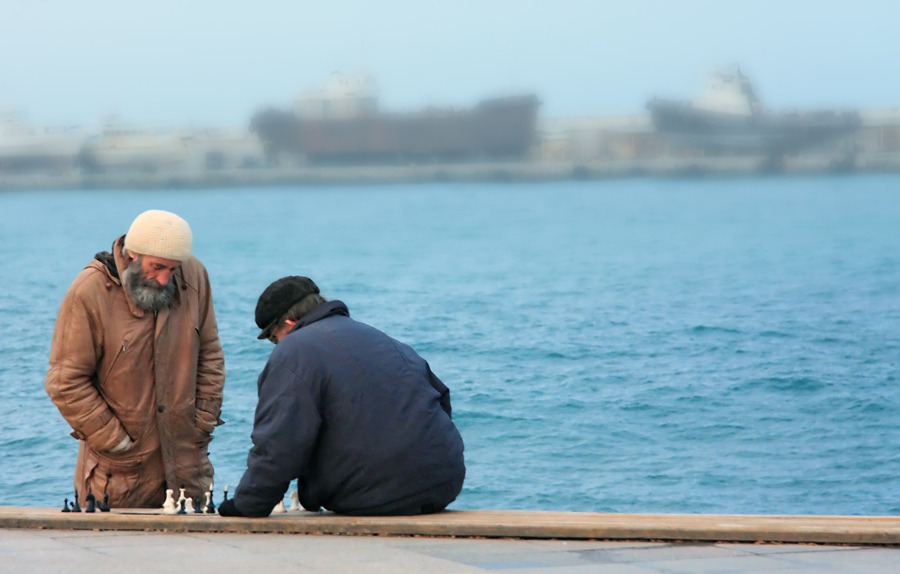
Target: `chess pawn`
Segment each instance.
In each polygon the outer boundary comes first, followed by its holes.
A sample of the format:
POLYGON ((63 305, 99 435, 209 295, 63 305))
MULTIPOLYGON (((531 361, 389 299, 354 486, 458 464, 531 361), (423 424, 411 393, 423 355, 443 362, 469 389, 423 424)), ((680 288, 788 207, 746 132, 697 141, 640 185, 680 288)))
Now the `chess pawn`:
POLYGON ((61 512, 71 512, 69 506, 68 497, 64 498, 64 504, 62 509, 61 512))
POLYGON ((90 513, 95 513, 95 498, 93 494, 89 493, 86 498, 87 504, 86 509, 85 507, 85 512, 90 513))
POLYGON ((173 497, 173 489, 166 489, 167 496, 163 506, 163 514, 176 514, 178 510, 176 503, 173 497))
POLYGON ((286 508, 285 508, 283 499, 276 504, 276 506, 272 509, 271 514, 282 513, 283 513, 287 512, 286 508))
POLYGON ((291 499, 292 501, 290 507, 287 509, 290 511, 300 511, 298 492, 296 490, 291 492, 291 499))
POLYGON ((103 502, 97 502, 97 508, 102 512, 110 512, 109 499, 109 493, 104 494, 104 498, 103 502))
POLYGON ((182 498, 182 507, 183 513, 190 514, 194 513, 193 499, 189 498, 182 498))
POLYGON ((72 511, 75 512, 82 512, 82 510, 80 506, 78 497, 78 493, 76 490, 75 494, 74 503, 72 506, 72 511))

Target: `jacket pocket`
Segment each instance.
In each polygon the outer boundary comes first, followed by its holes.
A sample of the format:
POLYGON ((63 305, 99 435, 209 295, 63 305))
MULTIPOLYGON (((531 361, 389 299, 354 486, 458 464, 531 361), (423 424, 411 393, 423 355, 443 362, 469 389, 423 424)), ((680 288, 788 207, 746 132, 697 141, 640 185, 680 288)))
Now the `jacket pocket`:
POLYGON ((103 500, 104 494, 109 494, 110 506, 126 506, 130 495, 134 496, 140 483, 142 464, 140 459, 128 461, 114 461, 92 449, 88 448, 86 452, 84 471, 84 481, 87 493, 93 493, 98 500, 103 500))

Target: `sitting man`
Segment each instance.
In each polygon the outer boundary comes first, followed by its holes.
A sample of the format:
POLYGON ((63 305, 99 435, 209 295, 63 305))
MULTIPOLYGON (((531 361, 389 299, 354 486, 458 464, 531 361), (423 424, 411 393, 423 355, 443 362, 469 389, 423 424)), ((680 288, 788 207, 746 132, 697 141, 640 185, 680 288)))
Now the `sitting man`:
POLYGON ((222 516, 266 517, 283 497, 292 480, 297 477, 299 501, 306 510, 316 511, 321 508, 347 515, 414 515, 441 511, 460 494, 465 474, 462 439, 451 418, 449 390, 432 372, 427 362, 410 348, 374 328, 351 319, 346 305, 338 300, 327 302, 309 277, 289 276, 275 281, 260 295, 255 312, 256 324, 263 330, 259 337, 277 344, 258 380, 258 399, 247 469, 232 498, 218 507, 222 516))

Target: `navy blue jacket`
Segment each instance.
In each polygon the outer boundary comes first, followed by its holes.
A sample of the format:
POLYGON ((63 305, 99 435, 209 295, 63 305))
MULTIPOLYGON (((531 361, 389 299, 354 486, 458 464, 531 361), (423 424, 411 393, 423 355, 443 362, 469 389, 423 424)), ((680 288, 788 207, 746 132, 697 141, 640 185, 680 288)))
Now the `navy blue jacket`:
POLYGON ((351 319, 347 307, 340 301, 325 302, 303 317, 275 348, 258 380, 258 399, 247 469, 234 495, 234 504, 244 516, 266 516, 282 498, 293 479, 298 478, 299 501, 308 510, 326 509, 345 514, 406 514, 439 510, 454 500, 460 491, 465 473, 462 438, 451 419, 449 389, 433 374, 427 362, 406 345, 369 326, 351 319))

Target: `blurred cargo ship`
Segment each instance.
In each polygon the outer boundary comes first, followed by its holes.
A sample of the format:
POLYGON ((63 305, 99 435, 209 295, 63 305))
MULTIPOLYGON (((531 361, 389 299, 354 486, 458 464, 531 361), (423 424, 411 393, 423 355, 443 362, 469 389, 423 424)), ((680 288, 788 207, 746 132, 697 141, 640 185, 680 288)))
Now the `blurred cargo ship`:
POLYGON ((287 155, 315 164, 365 164, 369 163, 396 164, 413 162, 522 159, 535 142, 538 99, 532 94, 483 100, 470 109, 431 108, 409 113, 387 113, 379 111, 374 80, 364 75, 334 75, 324 90, 301 95, 295 102, 293 110, 287 111, 270 108, 255 114, 250 127, 259 137, 271 159, 287 155))
POLYGON ((63 172, 76 168, 78 153, 84 137, 76 127, 38 127, 27 122, 23 114, 4 109, 0 114, 0 172, 12 173, 35 169, 40 169, 52 172, 63 172))
POLYGON ((109 116, 104 119, 100 134, 87 139, 80 153, 80 163, 83 169, 91 174, 108 171, 127 171, 150 172, 181 164, 185 161, 186 151, 183 135, 175 131, 137 126, 126 123, 116 116, 109 116))
POLYGON ((656 130, 678 142, 714 150, 756 151, 775 154, 791 152, 825 143, 851 134, 860 127, 861 121, 857 111, 831 110, 774 113, 764 110, 749 80, 737 66, 718 70, 710 74, 705 92, 698 98, 688 101, 654 99, 647 103, 656 130))

